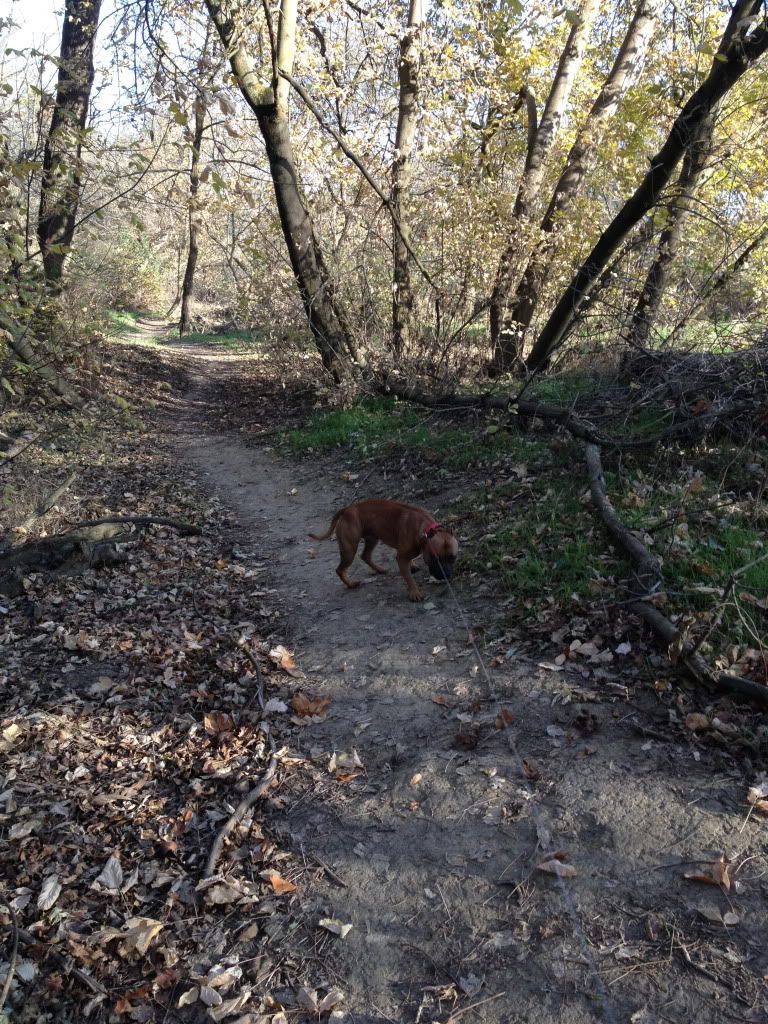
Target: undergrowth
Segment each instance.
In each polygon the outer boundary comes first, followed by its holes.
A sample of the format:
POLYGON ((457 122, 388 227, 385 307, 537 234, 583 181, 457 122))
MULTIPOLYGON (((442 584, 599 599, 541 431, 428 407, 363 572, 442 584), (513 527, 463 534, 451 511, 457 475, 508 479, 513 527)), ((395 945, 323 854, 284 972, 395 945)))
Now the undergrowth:
MULTIPOLYGON (((281 438, 281 449, 294 456, 341 450, 384 463, 411 457, 421 466, 431 466, 459 492, 450 507, 462 535, 463 570, 491 579, 500 598, 517 616, 537 617, 605 609, 627 597, 621 583, 632 581, 632 566, 613 546, 591 503, 581 447, 561 437, 514 430, 503 417, 453 421, 391 398, 366 399, 353 408, 320 412, 281 438)), ((695 612, 702 629, 714 624, 712 646, 737 643, 754 649, 767 640, 758 604, 768 596, 768 558, 763 560, 768 511, 763 495, 756 493, 745 467, 760 454, 720 450, 668 451, 649 468, 638 463, 641 456, 614 460, 606 470, 608 492, 621 519, 636 531, 661 561, 667 589, 665 614, 695 612), (718 609, 726 591, 729 598, 721 614, 718 609)), ((559 402, 582 393, 585 379, 541 381, 534 397, 559 402)), ((665 424, 663 412, 642 412, 633 425, 634 431, 653 432, 665 424)))

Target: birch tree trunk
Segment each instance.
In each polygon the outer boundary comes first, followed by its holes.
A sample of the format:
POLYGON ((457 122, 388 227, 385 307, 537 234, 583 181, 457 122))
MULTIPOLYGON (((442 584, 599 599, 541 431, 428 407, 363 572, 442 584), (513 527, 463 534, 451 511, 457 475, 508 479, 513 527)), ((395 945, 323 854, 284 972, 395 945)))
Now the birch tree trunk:
POLYGON ((513 364, 522 358, 527 332, 540 301, 542 291, 548 278, 555 250, 559 217, 580 192, 585 178, 594 163, 596 149, 610 120, 614 116, 631 77, 643 60, 647 46, 655 27, 660 7, 660 0, 640 0, 612 67, 571 149, 540 226, 543 235, 530 256, 502 325, 503 338, 509 347, 502 356, 505 365, 513 364))
POLYGON ((506 310, 519 263, 518 254, 522 224, 529 219, 531 207, 541 188, 546 168, 546 158, 556 138, 574 83, 582 62, 585 48, 599 5, 598 0, 583 0, 578 19, 572 24, 539 125, 535 124, 535 102, 529 91, 525 94, 528 123, 528 148, 525 165, 516 198, 512 234, 500 259, 490 303, 490 318, 491 340, 494 352, 491 368, 498 373, 509 368, 515 357, 514 339, 505 335, 506 310))
POLYGON ((243 96, 255 115, 265 144, 282 230, 291 264, 312 335, 324 366, 338 383, 349 371, 355 349, 345 317, 333 293, 332 283, 302 195, 291 143, 288 96, 290 85, 280 72, 291 74, 295 54, 296 0, 282 0, 271 79, 268 83, 261 78, 243 42, 243 25, 239 16, 244 8, 227 0, 205 0, 206 7, 228 56, 232 70, 243 96))
POLYGON ((392 213, 401 229, 393 228, 393 258, 392 341, 395 358, 399 360, 406 348, 413 330, 414 297, 410 273, 410 255, 406 244, 410 233, 407 206, 412 175, 412 159, 418 115, 419 71, 423 25, 423 0, 409 0, 407 27, 400 44, 399 79, 399 109, 395 145, 395 157, 392 167, 392 213))
POLYGON ((668 207, 668 219, 660 235, 655 255, 643 285, 639 292, 628 333, 628 340, 636 347, 645 347, 656 319, 668 284, 670 272, 678 250, 685 218, 691 207, 697 184, 703 173, 711 153, 714 116, 714 112, 703 119, 683 159, 683 163, 674 194, 668 207))
POLYGON ((526 361, 527 370, 533 371, 542 370, 568 334, 581 306, 612 255, 635 225, 658 202, 658 197, 669 182, 676 166, 704 121, 724 96, 742 76, 768 49, 768 28, 753 29, 752 18, 760 14, 763 0, 737 0, 733 8, 719 48, 707 77, 691 96, 674 122, 664 146, 650 161, 650 167, 637 189, 603 232, 589 255, 564 291, 538 337, 526 361))
POLYGON ((81 192, 82 174, 81 152, 94 76, 93 54, 101 0, 66 0, 65 4, 55 105, 44 149, 37 231, 46 283, 55 292, 61 289, 64 265, 73 240, 81 192))

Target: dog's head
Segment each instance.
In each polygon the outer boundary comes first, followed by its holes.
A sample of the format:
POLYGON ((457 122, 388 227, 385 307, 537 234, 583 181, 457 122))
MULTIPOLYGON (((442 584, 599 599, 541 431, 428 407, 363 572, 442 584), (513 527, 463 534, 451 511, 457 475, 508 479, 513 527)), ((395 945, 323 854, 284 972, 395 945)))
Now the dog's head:
POLYGON ((438 580, 449 580, 452 576, 458 553, 458 542, 452 530, 439 526, 433 531, 429 528, 426 532, 423 554, 425 563, 431 575, 438 580))

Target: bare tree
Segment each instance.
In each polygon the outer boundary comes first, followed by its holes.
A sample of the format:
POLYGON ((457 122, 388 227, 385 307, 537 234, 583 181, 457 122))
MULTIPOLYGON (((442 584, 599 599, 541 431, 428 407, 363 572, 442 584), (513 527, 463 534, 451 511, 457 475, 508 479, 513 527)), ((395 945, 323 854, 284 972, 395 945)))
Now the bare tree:
POLYGON ((679 248, 685 217, 691 207, 697 184, 705 169, 712 149, 714 112, 702 120, 684 156, 681 171, 672 196, 668 204, 666 224, 660 234, 655 254, 643 285, 639 291, 628 332, 628 339, 635 347, 644 347, 657 317, 668 282, 671 269, 679 248))
POLYGON ((255 114, 265 145, 282 229, 292 267, 312 334, 324 365, 338 382, 345 375, 354 359, 355 348, 346 319, 334 294, 332 282, 301 191, 291 142, 289 112, 289 82, 295 54, 296 0, 282 0, 276 37, 268 6, 264 8, 268 23, 273 61, 271 82, 264 85, 243 40, 244 26, 241 5, 223 0, 205 0, 206 7, 225 49, 242 95, 255 114))
POLYGON ((190 332, 191 302, 193 291, 195 272, 198 258, 201 221, 201 213, 198 195, 200 184, 201 155, 207 110, 205 93, 202 88, 197 88, 194 106, 194 128, 191 151, 189 183, 188 216, 188 243, 187 258, 181 291, 181 306, 179 328, 180 336, 190 332))
POLYGON ((528 123, 528 144, 525 165, 515 201, 513 230, 499 262, 490 303, 490 317, 491 339, 494 351, 493 368, 499 371, 506 368, 505 352, 514 350, 514 341, 502 337, 505 330, 506 310, 518 265, 521 225, 529 218, 531 207, 540 190, 546 169, 546 158, 556 138, 574 83, 582 62, 585 48, 599 4, 597 0, 584 0, 578 15, 573 21, 540 121, 536 124, 537 115, 535 98, 527 86, 523 91, 528 123))
POLYGON ((94 76, 93 54, 101 0, 65 0, 56 99, 44 151, 37 231, 46 282, 53 291, 60 290, 65 261, 73 240, 81 192, 82 174, 81 152, 94 76))
POLYGON ((707 119, 723 97, 768 48, 768 27, 754 27, 763 5, 762 0, 737 0, 730 15, 724 34, 708 75, 691 96, 674 122, 664 146, 650 161, 650 167, 639 186, 603 232, 590 253, 562 294, 537 339, 526 361, 527 369, 536 371, 543 368, 571 330, 579 311, 612 255, 638 222, 657 202, 670 180, 677 164, 696 135, 702 122, 707 119))
POLYGON ((577 195, 593 163, 596 150, 607 124, 616 112, 629 80, 642 61, 658 16, 661 0, 639 0, 613 65, 571 149, 540 226, 542 237, 532 251, 504 320, 500 333, 500 357, 501 369, 514 365, 522 358, 527 331, 540 301, 543 288, 549 276, 561 216, 577 195))
POLYGON ((394 159, 392 166, 392 189, 391 202, 392 214, 399 227, 393 227, 393 292, 392 305, 393 349, 396 359, 401 356, 411 337, 414 300, 410 271, 410 255, 407 244, 409 231, 406 207, 412 174, 412 158, 418 117, 420 52, 424 18, 422 0, 409 0, 407 27, 400 43, 399 82, 399 106, 394 159))

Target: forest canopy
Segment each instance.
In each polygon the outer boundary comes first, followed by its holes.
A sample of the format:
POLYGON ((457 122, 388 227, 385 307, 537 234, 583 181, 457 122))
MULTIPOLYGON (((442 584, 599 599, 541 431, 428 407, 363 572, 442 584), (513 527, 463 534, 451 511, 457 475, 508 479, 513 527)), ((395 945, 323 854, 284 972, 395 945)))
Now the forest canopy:
MULTIPOLYGON (((657 347, 668 339, 705 345, 752 335, 766 299, 766 33, 762 3, 587 2, 572 8, 508 0, 500 3, 318 4, 173 3, 150 0, 113 7, 95 0, 68 0, 61 53, 6 45, 0 72, 0 129, 4 217, 2 313, 12 334, 36 321, 55 299, 72 336, 72 305, 79 337, 106 307, 180 311, 182 331, 216 320, 264 330, 301 353, 309 334, 327 370, 338 380, 365 366, 422 365, 440 373, 502 373, 541 368, 571 353, 616 355, 622 345, 657 347)), ((0 26, 10 45, 18 34, 11 11, 0 26)))

